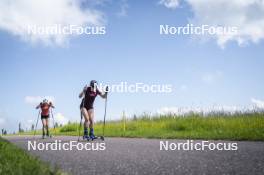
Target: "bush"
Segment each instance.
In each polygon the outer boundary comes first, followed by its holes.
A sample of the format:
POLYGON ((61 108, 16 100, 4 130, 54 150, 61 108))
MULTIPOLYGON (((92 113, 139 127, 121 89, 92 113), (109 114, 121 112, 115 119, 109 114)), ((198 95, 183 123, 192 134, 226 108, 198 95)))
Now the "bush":
POLYGON ((60 132, 74 132, 78 130, 78 125, 75 123, 70 124, 66 125, 61 128, 60 127, 60 132))

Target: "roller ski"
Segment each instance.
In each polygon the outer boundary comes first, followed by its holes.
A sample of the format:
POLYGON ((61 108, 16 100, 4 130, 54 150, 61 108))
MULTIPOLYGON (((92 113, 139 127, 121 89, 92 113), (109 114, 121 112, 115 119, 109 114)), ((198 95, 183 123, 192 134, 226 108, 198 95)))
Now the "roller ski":
POLYGON ((83 140, 85 140, 90 141, 90 137, 87 135, 83 135, 83 140))
POLYGON ((50 135, 42 135, 42 139, 52 138, 54 136, 50 135))

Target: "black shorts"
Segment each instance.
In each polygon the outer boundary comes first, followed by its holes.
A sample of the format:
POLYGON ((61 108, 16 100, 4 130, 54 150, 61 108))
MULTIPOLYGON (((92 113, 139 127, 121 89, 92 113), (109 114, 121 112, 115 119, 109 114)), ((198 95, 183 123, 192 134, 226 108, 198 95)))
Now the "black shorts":
POLYGON ((41 119, 48 119, 49 117, 49 115, 41 115, 41 119))
POLYGON ((91 109, 93 109, 93 107, 91 106, 80 106, 80 110, 81 109, 84 107, 87 111, 91 109))
POLYGON ((93 105, 91 104, 87 104, 82 101, 82 103, 80 105, 80 109, 82 109, 84 107, 87 111, 91 109, 93 109, 93 105))

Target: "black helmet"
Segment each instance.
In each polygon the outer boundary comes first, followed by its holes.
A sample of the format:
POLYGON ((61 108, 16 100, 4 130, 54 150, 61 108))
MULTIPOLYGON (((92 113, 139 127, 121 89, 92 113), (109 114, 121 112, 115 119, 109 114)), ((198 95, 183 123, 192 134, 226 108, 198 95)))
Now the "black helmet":
POLYGON ((95 80, 91 80, 90 83, 90 87, 95 88, 97 85, 97 81, 95 80))
POLYGON ((44 99, 42 103, 47 103, 50 102, 46 99, 44 99))

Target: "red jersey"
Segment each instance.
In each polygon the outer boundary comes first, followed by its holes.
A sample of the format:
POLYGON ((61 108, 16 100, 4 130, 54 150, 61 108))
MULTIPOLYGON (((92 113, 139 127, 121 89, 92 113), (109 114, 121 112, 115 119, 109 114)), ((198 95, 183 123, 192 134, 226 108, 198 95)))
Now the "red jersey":
POLYGON ((49 115, 49 110, 51 106, 51 104, 45 103, 40 103, 41 113, 41 115, 45 116, 49 115))

